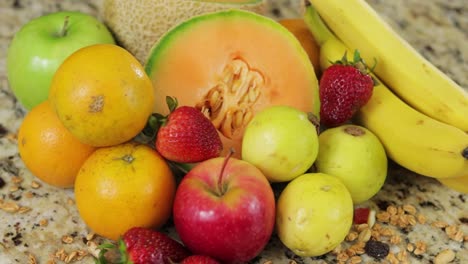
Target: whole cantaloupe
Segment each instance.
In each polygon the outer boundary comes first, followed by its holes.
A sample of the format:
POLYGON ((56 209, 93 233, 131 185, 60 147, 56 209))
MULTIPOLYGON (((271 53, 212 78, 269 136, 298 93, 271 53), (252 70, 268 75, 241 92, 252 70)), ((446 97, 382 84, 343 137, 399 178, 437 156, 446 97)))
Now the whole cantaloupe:
POLYGON ((259 111, 271 105, 282 105, 294 107, 302 111, 318 116, 319 112, 318 82, 312 65, 306 52, 296 37, 282 25, 270 18, 247 11, 233 9, 209 13, 193 17, 179 24, 166 33, 153 47, 145 65, 145 70, 152 81, 156 100, 153 111, 164 115, 169 113, 165 101, 166 96, 176 97, 180 105, 186 105, 195 107, 211 120, 221 136, 224 149, 222 155, 227 154, 232 147, 235 151, 234 156, 240 156, 244 131, 246 126, 259 111))
POLYGON ((142 64, 146 61, 148 53, 155 42, 166 32, 172 27, 179 23, 196 15, 205 13, 234 8, 247 10, 262 14, 264 14, 266 9, 266 0, 137 0, 104 0, 101 10, 102 16, 105 23, 113 33, 118 43, 132 53, 142 64))

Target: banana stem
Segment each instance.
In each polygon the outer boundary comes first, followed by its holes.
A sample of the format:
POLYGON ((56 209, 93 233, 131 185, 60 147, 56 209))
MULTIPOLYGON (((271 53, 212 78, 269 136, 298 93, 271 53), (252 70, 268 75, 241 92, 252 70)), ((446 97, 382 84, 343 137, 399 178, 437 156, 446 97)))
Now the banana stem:
POLYGON ((327 41, 332 38, 335 38, 334 34, 331 31, 326 25, 321 18, 317 11, 312 5, 307 5, 306 10, 303 18, 306 24, 313 35, 318 44, 321 46, 327 41))

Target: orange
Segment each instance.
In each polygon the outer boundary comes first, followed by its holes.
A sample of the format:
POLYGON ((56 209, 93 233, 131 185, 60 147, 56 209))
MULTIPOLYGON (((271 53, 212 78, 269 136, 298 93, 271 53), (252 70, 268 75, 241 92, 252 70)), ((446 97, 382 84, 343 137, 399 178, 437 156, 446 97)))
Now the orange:
POLYGON ((18 136, 18 143, 19 153, 26 167, 37 177, 48 184, 59 187, 68 188, 73 186, 77 174, 81 166, 88 157, 96 148, 82 143, 66 129, 52 110, 48 101, 45 101, 32 109, 25 117, 19 129, 18 136))
POLYGON ((98 149, 89 157, 80 170, 75 183, 75 195, 77 208, 82 219, 95 233, 110 239, 116 239, 129 229, 138 226, 143 227, 160 228, 171 216, 173 200, 175 195, 176 185, 175 179, 166 161, 153 149, 146 145, 135 143, 124 143, 124 144, 98 149))
POLYGON ((83 142, 95 146, 108 146, 120 144, 133 138, 144 128, 154 106, 154 94, 151 81, 140 64, 132 54, 117 45, 107 44, 97 44, 80 49, 68 57, 59 67, 53 77, 49 93, 49 99, 60 120, 72 133, 83 142))

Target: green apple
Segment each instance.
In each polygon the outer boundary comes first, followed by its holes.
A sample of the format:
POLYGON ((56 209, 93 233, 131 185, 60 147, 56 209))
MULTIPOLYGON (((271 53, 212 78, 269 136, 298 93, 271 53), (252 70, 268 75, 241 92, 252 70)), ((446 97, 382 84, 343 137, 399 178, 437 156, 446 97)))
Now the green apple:
POLYGON ((115 43, 113 36, 104 24, 91 15, 78 12, 61 11, 36 18, 23 25, 15 35, 9 46, 7 56, 7 75, 10 87, 16 97, 25 109, 29 110, 47 99, 51 80, 56 70, 59 66, 67 57, 80 48, 94 44, 103 43, 115 43))
POLYGON ((315 163, 317 171, 338 177, 342 180, 350 192, 355 204, 361 203, 368 200, 380 190, 386 180, 387 172, 387 157, 383 146, 378 138, 370 131, 363 127, 355 125, 343 125, 338 127, 328 129, 321 133, 319 137, 319 141, 320 149, 315 163))
POLYGON ((277 202, 276 226, 278 236, 284 245, 298 255, 304 257, 311 257, 323 255, 337 247, 346 237, 352 225, 353 215, 353 202, 349 192, 344 184, 336 177, 322 173, 308 173, 299 176, 287 184, 287 185, 280 195, 277 202))
POLYGON ((296 108, 288 106, 277 105, 268 107, 257 113, 247 126, 245 130, 242 142, 242 159, 254 165, 261 170, 270 182, 284 182, 289 181, 306 172, 312 165, 317 157, 318 149, 318 138, 316 126, 309 118, 307 113, 301 111, 296 108))

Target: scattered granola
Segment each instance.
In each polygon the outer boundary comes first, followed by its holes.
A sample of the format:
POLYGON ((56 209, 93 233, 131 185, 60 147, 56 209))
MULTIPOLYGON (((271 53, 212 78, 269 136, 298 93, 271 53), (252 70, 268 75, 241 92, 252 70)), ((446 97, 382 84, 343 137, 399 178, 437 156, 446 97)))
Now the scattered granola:
POLYGON ((76 202, 72 199, 71 198, 67 199, 67 204, 70 205, 74 205, 75 203, 76 202))
POLYGON ((41 219, 39 222, 39 226, 44 227, 48 225, 48 220, 46 219, 41 219))
POLYGON ((24 193, 24 197, 28 198, 29 199, 34 197, 34 193, 30 191, 26 191, 28 192, 24 193))
POLYGON ((40 188, 42 186, 41 183, 40 183, 37 181, 32 181, 31 184, 31 188, 36 189, 40 188))
POLYGON ((20 207, 17 203, 11 201, 5 202, 2 200, 0 200, 0 209, 1 209, 9 213, 15 213, 19 211, 20 207))
POLYGON ((449 249, 445 249, 440 252, 439 253, 435 258, 434 260, 434 264, 444 264, 452 262, 455 258, 455 252, 449 249))
POLYGON ((416 255, 421 255, 426 252, 427 246, 425 242, 421 241, 417 241, 415 244, 415 248, 413 252, 416 255))
POLYGON ((391 264, 398 264, 399 262, 398 258, 396 257, 394 253, 390 252, 386 257, 385 255, 385 259, 391 264))
POLYGON ((37 261, 34 255, 30 254, 28 254, 28 264, 37 264, 37 261))
POLYGON ((74 239, 72 236, 68 235, 64 235, 61 240, 62 240, 62 242, 66 244, 70 244, 73 243, 74 239))
POLYGON ((14 184, 21 184, 19 183, 23 182, 23 178, 18 176, 14 176, 11 178, 11 182, 14 184))
POLYGON ((449 224, 445 222, 441 221, 435 221, 433 222, 432 222, 431 226, 438 228, 444 228, 448 226, 449 224))
POLYGON ((82 260, 84 257, 88 255, 88 252, 85 250, 75 250, 68 252, 64 249, 62 248, 55 252, 54 256, 52 256, 56 259, 66 263, 70 263, 82 260))

